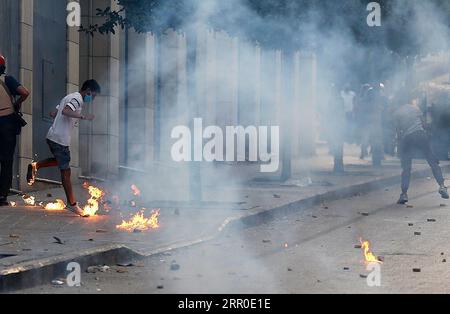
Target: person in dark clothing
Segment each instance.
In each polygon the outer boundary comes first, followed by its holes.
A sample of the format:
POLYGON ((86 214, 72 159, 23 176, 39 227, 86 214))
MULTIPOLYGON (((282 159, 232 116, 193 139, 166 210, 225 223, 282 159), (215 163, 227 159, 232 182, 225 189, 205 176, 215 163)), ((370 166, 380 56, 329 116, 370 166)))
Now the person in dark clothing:
POLYGON ((431 168, 434 176, 439 186, 439 194, 445 199, 450 199, 441 168, 439 165, 439 161, 435 156, 431 148, 430 141, 425 130, 425 124, 423 112, 419 108, 416 99, 412 99, 409 104, 401 106, 395 113, 394 117, 400 142, 399 146, 402 169, 402 193, 397 204, 405 204, 409 201, 407 193, 410 185, 412 166, 412 159, 419 157, 425 157, 431 168))
POLYGON ((19 111, 23 102, 28 98, 29 94, 28 90, 24 87, 13 77, 5 74, 6 72, 6 59, 0 54, 0 140, 0 199, 0 206, 9 206, 7 199, 12 184, 13 174, 13 163, 16 144, 16 140, 18 133, 20 127, 17 124, 14 114, 15 111, 19 111))

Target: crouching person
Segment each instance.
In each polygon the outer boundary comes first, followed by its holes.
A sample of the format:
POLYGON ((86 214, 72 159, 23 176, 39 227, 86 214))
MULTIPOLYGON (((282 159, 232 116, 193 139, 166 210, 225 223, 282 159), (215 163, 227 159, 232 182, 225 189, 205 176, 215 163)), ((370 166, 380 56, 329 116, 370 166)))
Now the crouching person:
POLYGON ((27 180, 30 186, 34 184, 37 173, 39 169, 51 167, 58 167, 61 173, 62 184, 67 198, 67 209, 72 212, 83 217, 83 211, 78 204, 74 195, 71 179, 71 170, 70 165, 71 159, 70 150, 71 136, 77 120, 86 120, 93 121, 94 115, 86 115, 82 113, 83 104, 93 102, 97 94, 101 92, 101 88, 95 80, 89 80, 84 83, 80 91, 75 93, 70 94, 61 100, 55 111, 50 114, 54 118, 54 122, 49 131, 47 137, 47 143, 52 154, 53 158, 31 163, 28 167, 27 180))

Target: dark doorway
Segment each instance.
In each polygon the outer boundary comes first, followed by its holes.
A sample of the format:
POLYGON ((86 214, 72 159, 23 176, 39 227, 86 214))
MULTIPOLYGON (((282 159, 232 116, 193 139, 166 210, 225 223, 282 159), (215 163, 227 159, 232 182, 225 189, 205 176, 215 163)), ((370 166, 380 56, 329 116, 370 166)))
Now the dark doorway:
MULTIPOLYGON (((50 153, 46 144, 46 135, 53 121, 49 116, 49 113, 54 110, 66 93, 67 69, 67 51, 66 34, 67 30, 66 19, 67 14, 65 1, 44 0, 34 1, 34 59, 33 82, 33 152, 36 159, 42 159, 50 157, 50 153)), ((54 180, 59 180, 59 175, 57 169, 48 169, 39 173, 39 178, 54 180)))

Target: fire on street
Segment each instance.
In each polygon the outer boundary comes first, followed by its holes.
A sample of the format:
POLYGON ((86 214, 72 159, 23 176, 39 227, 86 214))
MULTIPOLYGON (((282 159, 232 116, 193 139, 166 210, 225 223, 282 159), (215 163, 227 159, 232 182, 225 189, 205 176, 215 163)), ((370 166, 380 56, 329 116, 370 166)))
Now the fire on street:
POLYGON ((450 254, 450 245, 445 241, 438 241, 449 236, 448 223, 450 219, 449 206, 445 206, 436 195, 434 185, 427 179, 417 182, 416 190, 411 194, 413 208, 393 204, 397 190, 387 191, 383 190, 345 200, 340 200, 284 217, 260 226, 228 231, 219 238, 188 249, 163 254, 144 261, 131 264, 125 269, 112 265, 111 270, 103 273, 83 274, 81 288, 69 288, 49 285, 17 292, 50 293, 116 293, 125 291, 133 293, 313 293, 448 293, 450 276, 447 260, 450 254), (369 260, 379 263, 381 271, 381 287, 369 287, 366 282, 371 273, 366 270, 365 252, 369 260), (360 243, 361 238, 370 240, 370 249, 367 242, 360 243), (361 211, 368 212, 368 216, 360 215, 361 211), (420 230, 421 236, 413 235, 420 230))

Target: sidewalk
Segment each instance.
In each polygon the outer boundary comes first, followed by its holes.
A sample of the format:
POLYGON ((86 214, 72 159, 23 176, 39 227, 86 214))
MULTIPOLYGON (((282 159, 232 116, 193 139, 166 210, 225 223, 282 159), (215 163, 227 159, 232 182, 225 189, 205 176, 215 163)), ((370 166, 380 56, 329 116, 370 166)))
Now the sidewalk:
MULTIPOLYGON (((128 261, 135 258, 148 256, 199 243, 213 238, 227 226, 257 224, 276 215, 281 215, 306 207, 378 188, 383 188, 399 182, 400 167, 397 160, 387 160, 382 169, 375 171, 367 161, 360 161, 352 150, 350 156, 346 158, 347 172, 343 175, 333 175, 331 158, 321 151, 318 158, 302 162, 295 166, 296 172, 290 186, 277 181, 275 176, 259 175, 256 165, 223 166, 219 169, 205 169, 203 174, 204 186, 203 193, 204 201, 196 204, 186 201, 181 189, 173 189, 161 182, 149 182, 155 178, 135 178, 135 182, 123 180, 119 182, 99 184, 107 189, 121 195, 121 208, 112 210, 110 214, 86 219, 79 218, 67 212, 48 212, 37 207, 25 207, 20 197, 12 197, 19 205, 14 208, 0 209, 0 290, 11 287, 13 281, 19 288, 51 281, 64 273, 67 262, 79 261, 83 267, 128 261), (151 209, 161 208, 160 229, 138 233, 119 231, 116 226, 136 213, 143 207, 147 208, 147 216, 151 209), (143 191, 141 197, 133 197, 130 187, 134 183, 143 191), (221 181, 205 180, 216 176, 220 177, 221 181), (137 203, 135 207, 128 205, 132 199, 137 203), (59 238, 64 244, 58 243, 54 237, 59 238), (219 171, 227 174, 218 176, 219 171), (249 173, 254 174, 249 181, 249 173), (225 176, 231 180, 221 180, 225 176)), ((40 202, 49 202, 59 198, 64 199, 62 188, 31 193, 40 202)), ((416 176, 430 176, 428 165, 420 161, 414 166, 416 176)), ((77 194, 84 202, 89 197, 80 184, 77 188, 77 194)), ((450 163, 443 163, 445 170, 450 170, 450 163)))

